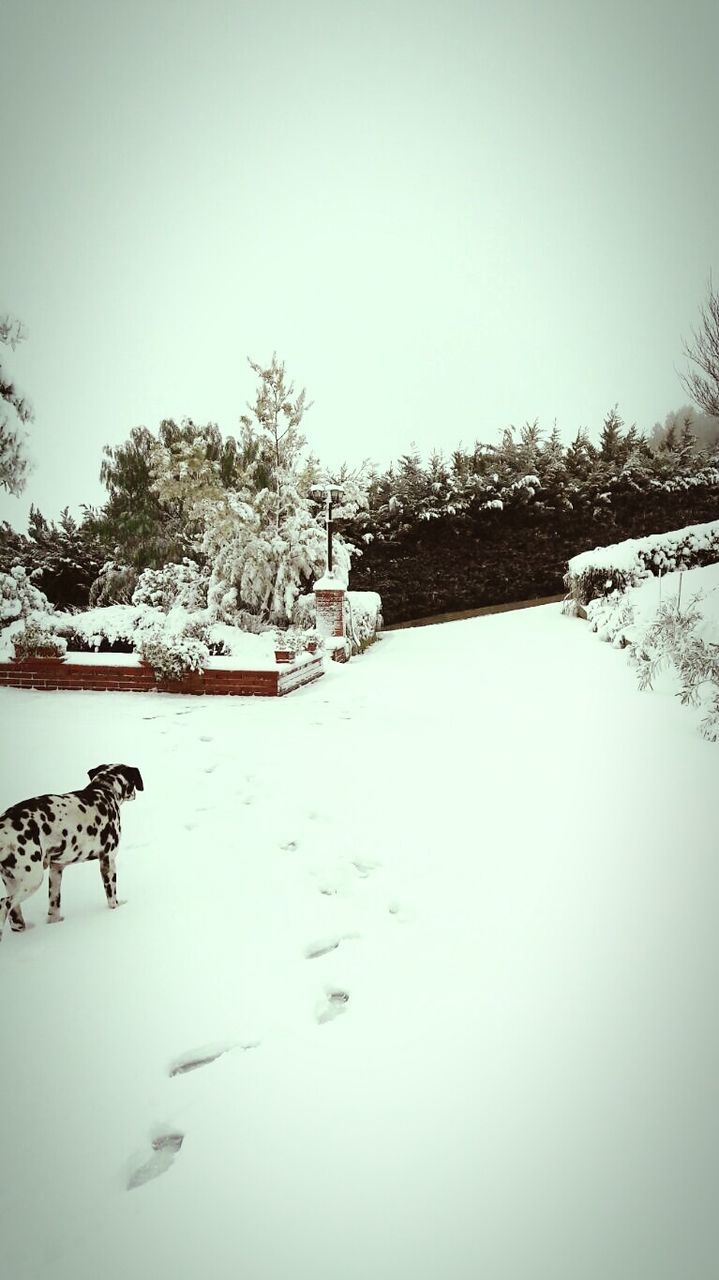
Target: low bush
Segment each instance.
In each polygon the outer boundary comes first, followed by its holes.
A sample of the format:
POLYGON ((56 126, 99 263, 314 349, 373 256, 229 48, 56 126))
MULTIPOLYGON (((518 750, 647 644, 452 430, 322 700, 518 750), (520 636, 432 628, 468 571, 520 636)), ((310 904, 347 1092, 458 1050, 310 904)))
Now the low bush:
POLYGON ((15 656, 18 660, 46 657, 60 658, 64 656, 67 650, 67 643, 63 638, 56 635, 45 626, 38 619, 29 618, 23 627, 15 632, 12 638, 15 656))
POLYGON ((168 681, 178 681, 189 673, 205 671, 210 655, 208 646, 200 640, 192 636, 180 635, 173 636, 166 633, 148 633, 141 641, 138 650, 142 661, 151 667, 157 679, 168 681))

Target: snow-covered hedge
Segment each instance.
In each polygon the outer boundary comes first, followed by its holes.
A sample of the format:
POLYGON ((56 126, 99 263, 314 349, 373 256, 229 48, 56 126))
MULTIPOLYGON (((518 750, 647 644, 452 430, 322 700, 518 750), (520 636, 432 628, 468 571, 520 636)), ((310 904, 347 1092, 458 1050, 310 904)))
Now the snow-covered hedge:
POLYGON ((579 554, 569 560, 567 573, 564 580, 569 592, 569 602, 574 605, 586 605, 595 598, 609 596, 616 592, 622 593, 645 578, 671 572, 675 570, 699 567, 719 561, 719 520, 661 534, 626 541, 579 554))

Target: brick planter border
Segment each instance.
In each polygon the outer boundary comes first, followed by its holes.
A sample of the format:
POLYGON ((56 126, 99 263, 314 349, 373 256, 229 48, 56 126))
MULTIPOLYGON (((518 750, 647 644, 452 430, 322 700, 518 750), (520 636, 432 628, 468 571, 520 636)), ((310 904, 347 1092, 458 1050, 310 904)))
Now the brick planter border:
POLYGON ((143 692, 155 691, 165 693, 249 696, 282 696, 324 675, 323 659, 318 655, 298 664, 284 664, 282 669, 250 670, 207 669, 201 673, 191 673, 181 681, 157 681, 150 667, 105 665, 69 664, 58 658, 34 658, 0 663, 0 687, 29 688, 47 690, 75 690, 143 692))

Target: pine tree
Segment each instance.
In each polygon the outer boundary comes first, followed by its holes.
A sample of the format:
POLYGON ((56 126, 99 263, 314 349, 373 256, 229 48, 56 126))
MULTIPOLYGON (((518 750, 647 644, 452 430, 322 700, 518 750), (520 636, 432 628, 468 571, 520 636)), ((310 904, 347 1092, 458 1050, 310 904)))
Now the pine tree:
MULTIPOLYGON (((241 452, 247 463, 242 487, 204 503, 202 550, 211 567, 208 601, 215 616, 230 620, 245 610, 264 622, 284 625, 289 621, 296 598, 325 568, 326 534, 309 490, 318 478, 318 462, 312 457, 302 458, 306 442, 301 432, 302 419, 309 406, 304 389, 296 396, 293 383, 287 381, 285 367, 274 354, 268 367, 251 360, 250 366, 259 379, 255 400, 242 420, 241 452)), ((335 573, 347 582, 351 550, 339 533, 333 539, 335 573)))

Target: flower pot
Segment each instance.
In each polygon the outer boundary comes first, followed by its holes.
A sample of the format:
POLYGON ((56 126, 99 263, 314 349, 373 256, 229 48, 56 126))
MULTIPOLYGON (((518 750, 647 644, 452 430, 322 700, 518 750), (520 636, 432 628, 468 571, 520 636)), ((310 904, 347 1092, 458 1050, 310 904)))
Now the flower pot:
POLYGON ((294 661, 296 655, 294 650, 285 648, 286 649, 276 648, 275 651, 275 659, 276 663, 289 663, 294 661))

